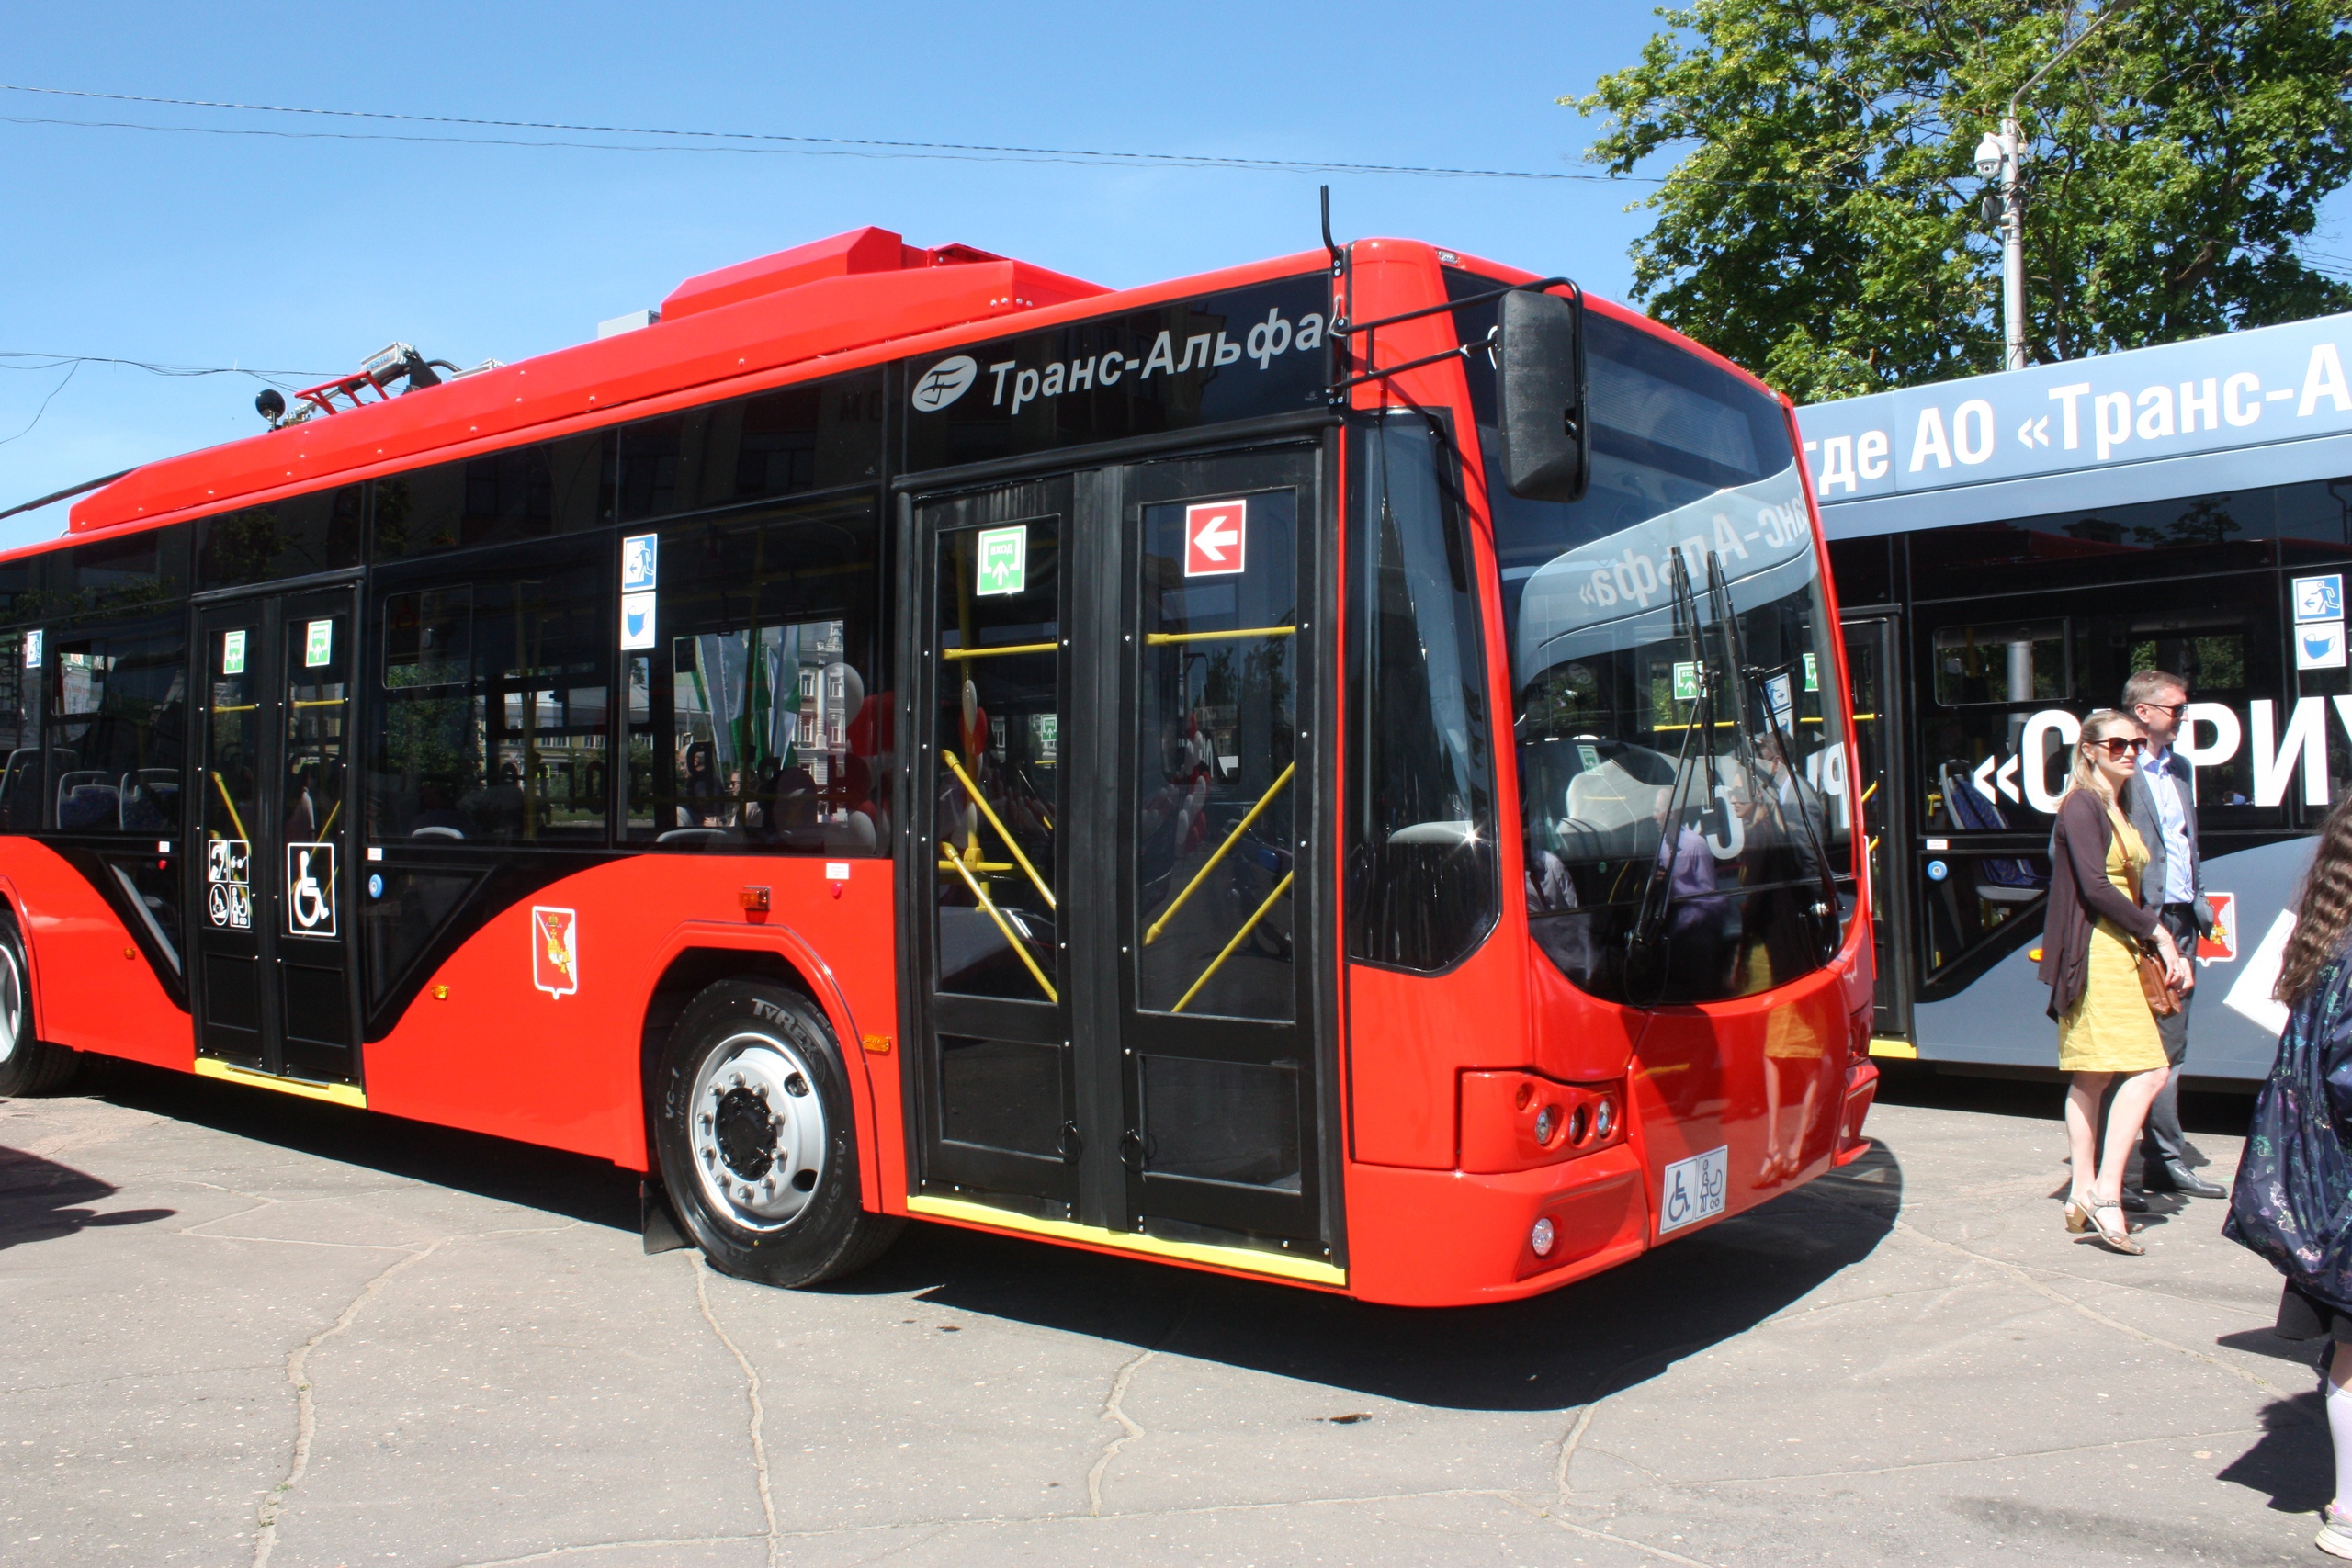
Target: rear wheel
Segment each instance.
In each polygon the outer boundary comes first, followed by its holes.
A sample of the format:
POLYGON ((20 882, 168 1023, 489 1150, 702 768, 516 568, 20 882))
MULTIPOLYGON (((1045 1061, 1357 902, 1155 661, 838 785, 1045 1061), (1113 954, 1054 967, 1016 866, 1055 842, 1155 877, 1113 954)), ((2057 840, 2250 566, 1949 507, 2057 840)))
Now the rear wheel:
POLYGON ((80 1054, 33 1039, 29 996, 29 973, 19 931, 13 915, 0 909, 0 1098, 24 1097, 60 1092, 70 1085, 84 1060, 80 1054))
POLYGON ((895 1240, 904 1222, 862 1208, 854 1121, 843 1056, 823 1013, 803 997, 772 984, 724 980, 701 992, 673 1029, 654 1084, 657 1149, 666 1190, 685 1229, 716 1268, 730 1274, 780 1286, 805 1286, 844 1275, 873 1262, 895 1240))

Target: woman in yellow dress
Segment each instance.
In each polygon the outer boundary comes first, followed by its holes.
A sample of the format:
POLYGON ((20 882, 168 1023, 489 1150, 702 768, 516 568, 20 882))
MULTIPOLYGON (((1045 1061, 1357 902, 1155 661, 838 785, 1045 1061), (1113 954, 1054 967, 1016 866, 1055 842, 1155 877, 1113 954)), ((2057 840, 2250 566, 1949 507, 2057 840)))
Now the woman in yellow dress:
POLYGON ((2177 989, 2188 981, 2187 964, 2160 920, 2160 908, 2141 903, 2139 894, 2149 852, 2117 806, 2118 792, 2133 773, 2142 727, 2124 712, 2103 708, 2085 719, 2068 786, 2056 813, 2041 976, 2051 987, 2050 1015, 2058 1022, 2060 1070, 2071 1075, 2065 1110, 2073 1174, 2065 1221, 2070 1233, 2093 1230, 2110 1249, 2142 1254, 2120 1206, 2125 1166, 2169 1068, 2154 1018, 2139 981, 2136 960, 2143 949, 2159 953, 2177 989), (2109 1111, 2103 1161, 2096 1139, 2101 1098, 2118 1075, 2123 1077, 2109 1111))

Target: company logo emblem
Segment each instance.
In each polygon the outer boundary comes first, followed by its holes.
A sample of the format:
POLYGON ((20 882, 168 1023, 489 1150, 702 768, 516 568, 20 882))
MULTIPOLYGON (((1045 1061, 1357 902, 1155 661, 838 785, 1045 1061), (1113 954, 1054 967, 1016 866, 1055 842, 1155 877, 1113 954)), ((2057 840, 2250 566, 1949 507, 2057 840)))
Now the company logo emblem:
POLYGON ((1184 576, 1192 577, 1241 574, 1245 570, 1247 508, 1246 499, 1190 504, 1184 518, 1184 576))
POLYGON ((977 361, 968 355, 959 355, 942 361, 922 375, 917 380, 911 393, 911 402, 921 412, 937 412, 956 402, 976 381, 978 372, 977 361))
POLYGON ((575 910, 536 906, 531 909, 533 982, 535 987, 557 998, 576 992, 579 987, 575 910))

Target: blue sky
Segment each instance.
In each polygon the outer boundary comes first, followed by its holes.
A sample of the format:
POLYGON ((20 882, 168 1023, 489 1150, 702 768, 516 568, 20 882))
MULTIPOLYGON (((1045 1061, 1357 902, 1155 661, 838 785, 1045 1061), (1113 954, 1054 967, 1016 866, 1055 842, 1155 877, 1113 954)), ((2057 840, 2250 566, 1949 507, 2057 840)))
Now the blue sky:
MULTIPOLYGON (((1577 278, 1622 298, 1644 215, 1623 210, 1646 186, 1073 165, 1066 163, 527 148, 383 140, 396 134, 513 134, 0 93, 0 348, 330 377, 395 338, 459 364, 523 358, 593 336, 597 321, 654 304, 685 276, 871 222, 925 245, 959 241, 1121 287, 1314 245, 1316 185, 1329 178, 1340 234, 1409 234, 1577 278), (209 128, 172 132, 26 123, 39 119, 209 128)), ((433 115, 877 139, 1573 172, 1599 127, 1553 101, 1633 61, 1657 21, 1640 6, 1361 3, 1351 6, 776 5, 402 4, 381 6, 15 6, 0 78, 17 86, 433 115)), ((92 363, 74 371, 0 369, 0 506, 142 461, 259 432, 249 378, 171 378, 92 363)), ((63 505, 0 522, 0 547, 62 532, 63 505)))

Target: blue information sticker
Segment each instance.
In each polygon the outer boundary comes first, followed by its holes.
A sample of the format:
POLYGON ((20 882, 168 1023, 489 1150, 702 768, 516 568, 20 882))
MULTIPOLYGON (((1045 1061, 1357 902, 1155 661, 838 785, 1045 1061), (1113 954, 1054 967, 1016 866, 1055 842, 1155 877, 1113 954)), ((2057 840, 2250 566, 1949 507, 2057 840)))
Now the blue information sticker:
POLYGON ((1947 878, 1949 872, 1946 863, 1941 860, 1931 860, 1927 863, 1926 872, 1929 880, 1939 883, 1947 878))
POLYGON ((367 886, 371 898, 381 897, 384 885, 381 874, 371 874, 367 886))
POLYGON ((2293 619, 2299 624, 2341 621, 2345 616, 2342 573, 2295 578, 2292 582, 2293 619))

